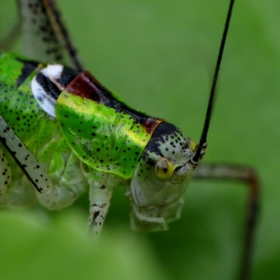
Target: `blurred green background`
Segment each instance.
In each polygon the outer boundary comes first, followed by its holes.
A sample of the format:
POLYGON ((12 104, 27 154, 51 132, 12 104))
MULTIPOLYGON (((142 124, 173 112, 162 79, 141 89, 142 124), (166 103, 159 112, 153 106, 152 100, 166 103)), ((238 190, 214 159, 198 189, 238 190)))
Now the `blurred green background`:
MULTIPOLYGON (((171 224, 170 231, 147 234, 133 233, 129 228, 129 205, 124 196, 121 188, 115 191, 101 243, 98 249, 85 235, 88 203, 86 194, 73 207, 57 213, 50 213, 39 208, 21 212, 0 210, 0 274, 2 279, 113 279, 237 279, 244 226, 247 190, 245 185, 226 182, 203 182, 193 181, 185 195, 185 204, 181 219, 171 224)), ((227 11, 228 1, 220 0, 182 1, 153 0, 102 0, 60 0, 58 3, 84 64, 107 87, 117 92, 130 105, 149 114, 164 118, 175 124, 195 140, 199 139, 203 123, 212 75, 227 11)), ((253 166, 259 174, 262 185, 261 198, 261 214, 256 239, 252 279, 280 279, 280 190, 278 186, 279 162, 280 78, 280 22, 279 17, 280 1, 272 0, 268 4, 262 0, 248 1, 237 0, 234 10, 219 80, 217 98, 209 135, 209 148, 205 161, 237 163, 253 166)), ((4 34, 16 17, 15 3, 11 1, 0 1, 0 34, 4 34)))

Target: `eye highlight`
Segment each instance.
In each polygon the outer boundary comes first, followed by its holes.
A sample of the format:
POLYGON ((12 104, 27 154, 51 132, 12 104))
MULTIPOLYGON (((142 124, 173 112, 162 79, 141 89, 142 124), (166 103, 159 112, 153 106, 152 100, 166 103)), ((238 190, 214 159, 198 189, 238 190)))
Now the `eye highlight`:
POLYGON ((161 180, 167 180, 171 178, 173 174, 174 170, 174 166, 172 162, 171 162, 166 158, 161 158, 157 163, 155 169, 156 176, 161 180))

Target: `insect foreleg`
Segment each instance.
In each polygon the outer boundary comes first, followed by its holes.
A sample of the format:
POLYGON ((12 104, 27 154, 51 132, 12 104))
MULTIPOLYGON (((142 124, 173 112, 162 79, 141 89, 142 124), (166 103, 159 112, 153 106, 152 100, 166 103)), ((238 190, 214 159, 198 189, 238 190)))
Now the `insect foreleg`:
POLYGON ((88 230, 91 235, 92 233, 94 237, 97 238, 99 237, 110 205, 110 201, 114 187, 118 186, 123 180, 122 178, 116 175, 107 173, 100 172, 90 169, 90 171, 83 171, 88 180, 90 187, 90 209, 88 225, 88 230))
POLYGON ((248 278, 251 266, 252 251, 254 238, 255 228, 258 216, 259 198, 259 182, 256 174, 251 168, 242 166, 227 164, 207 164, 203 163, 196 169, 193 175, 193 178, 200 179, 230 180, 236 181, 240 181, 246 183, 249 188, 248 204, 246 220, 246 230, 244 242, 243 253, 241 268, 240 279, 246 279, 248 278))
MULTIPOLYGON (((73 203, 86 189, 86 182, 83 176, 79 176, 79 174, 73 175, 76 170, 80 170, 80 162, 73 153, 70 154, 66 162, 62 164, 64 168, 58 174, 55 172, 53 176, 56 180, 54 184, 42 166, 15 133, 0 115, 0 140, 6 149, 14 159, 36 191, 37 197, 41 204, 51 210, 63 208, 73 203), (60 178, 55 178, 55 174, 60 178)), ((23 186, 28 187, 24 184, 16 185, 12 183, 12 189, 17 188, 20 190, 23 186)), ((56 161, 61 161, 56 153, 54 156, 56 161)), ((55 165, 59 167, 59 164, 55 165)))

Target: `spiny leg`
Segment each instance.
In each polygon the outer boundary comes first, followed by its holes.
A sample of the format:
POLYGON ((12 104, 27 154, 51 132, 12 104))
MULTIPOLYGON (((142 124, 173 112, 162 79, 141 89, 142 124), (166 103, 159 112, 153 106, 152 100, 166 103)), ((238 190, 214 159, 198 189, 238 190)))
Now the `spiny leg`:
POLYGON ((112 195, 113 189, 120 184, 123 180, 122 178, 116 175, 107 173, 99 172, 92 169, 88 169, 84 164, 84 174, 88 181, 90 188, 90 210, 88 224, 88 229, 89 233, 93 235, 97 239, 99 238, 110 204, 110 200, 112 195))
POLYGON ((109 188, 102 184, 100 186, 96 186, 96 185, 90 187, 90 211, 88 223, 88 227, 89 233, 95 235, 93 236, 97 238, 99 237, 109 208, 111 196, 112 196, 112 189, 109 188))
POLYGON ((21 18, 22 37, 25 48, 25 55, 27 55, 34 59, 41 60, 48 62, 55 62, 65 64, 76 68, 81 71, 83 68, 77 55, 76 49, 71 41, 66 28, 62 20, 59 12, 55 4, 55 1, 47 0, 18 0, 18 5, 21 18))
POLYGON ((227 180, 240 181, 245 183, 249 188, 248 204, 246 222, 246 231, 244 241, 243 253, 241 265, 241 269, 239 279, 242 280, 248 279, 250 274, 252 259, 254 237, 257 220, 258 216, 259 200, 260 199, 259 194, 259 181, 256 174, 252 168, 237 165, 225 164, 209 164, 203 163, 198 166, 193 175, 193 179, 204 179, 227 180))
POLYGON ((14 132, 8 125, 5 121, 1 115, 0 117, 0 140, 4 146, 13 157, 17 163, 21 168, 37 191, 39 193, 41 193, 52 187, 52 183, 49 179, 48 176, 44 170, 42 170, 39 164, 35 158, 24 145, 20 139, 16 135, 14 132), (35 171, 39 169, 40 172, 35 171))
POLYGON ((73 176, 73 166, 80 165, 80 162, 71 154, 65 166, 64 171, 60 177, 59 180, 60 185, 54 185, 49 176, 34 156, 17 136, 4 120, 2 116, 0 116, 0 140, 7 151, 14 159, 36 191, 37 197, 41 204, 51 210, 63 208, 71 204, 85 191, 86 187, 84 177, 80 178, 79 176, 73 176), (72 176, 72 181, 68 181, 71 180, 68 176, 72 176))
POLYGON ((38 201, 35 193, 26 177, 18 166, 14 165, 14 161, 4 147, 3 148, 0 142, 0 207, 7 207, 15 209, 23 209, 29 207, 33 205, 38 201))

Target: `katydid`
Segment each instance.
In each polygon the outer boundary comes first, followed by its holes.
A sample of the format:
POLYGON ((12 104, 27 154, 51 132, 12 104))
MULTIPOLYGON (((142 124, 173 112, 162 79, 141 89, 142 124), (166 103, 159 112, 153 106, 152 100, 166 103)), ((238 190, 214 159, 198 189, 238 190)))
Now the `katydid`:
POLYGON ((120 185, 127 185, 126 194, 132 206, 131 225, 133 230, 145 231, 150 230, 167 230, 169 222, 179 218, 183 202, 182 196, 186 189, 191 176, 200 179, 224 179, 244 181, 250 188, 246 234, 240 279, 247 279, 250 268, 252 243, 258 203, 258 181, 255 172, 250 168, 228 164, 201 164, 207 145, 207 135, 211 117, 217 79, 234 1, 231 1, 214 76, 202 135, 197 145, 178 128, 162 119, 149 116, 127 106, 83 68, 57 10, 54 1, 34 0, 26 1, 20 0, 19 5, 21 16, 24 41, 29 43, 27 55, 33 60, 8 53, 0 53, 0 138, 2 143, 0 147, 0 206, 24 208, 39 202, 50 210, 57 210, 68 206, 88 190, 90 198, 89 230, 96 238, 100 235, 109 206, 113 189, 120 185), (38 62, 39 58, 44 61, 56 63, 50 64, 38 62))

